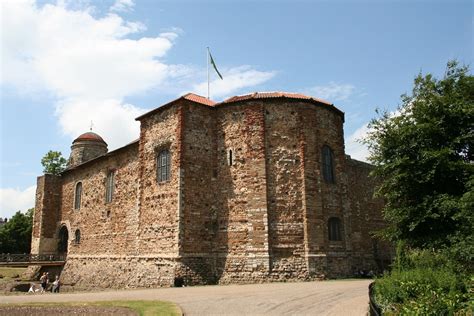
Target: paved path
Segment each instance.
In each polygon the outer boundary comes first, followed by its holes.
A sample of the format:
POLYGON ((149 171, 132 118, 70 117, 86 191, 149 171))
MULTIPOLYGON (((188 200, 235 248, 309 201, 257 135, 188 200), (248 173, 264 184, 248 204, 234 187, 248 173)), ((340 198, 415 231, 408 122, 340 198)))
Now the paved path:
POLYGON ((0 296, 0 303, 53 302, 83 301, 120 300, 165 300, 172 301, 178 304, 186 315, 366 315, 368 308, 368 287, 370 280, 342 280, 338 281, 305 282, 295 283, 278 283, 243 285, 209 286, 201 286, 181 288, 167 288, 94 292, 31 295, 25 294, 6 296, 0 296))

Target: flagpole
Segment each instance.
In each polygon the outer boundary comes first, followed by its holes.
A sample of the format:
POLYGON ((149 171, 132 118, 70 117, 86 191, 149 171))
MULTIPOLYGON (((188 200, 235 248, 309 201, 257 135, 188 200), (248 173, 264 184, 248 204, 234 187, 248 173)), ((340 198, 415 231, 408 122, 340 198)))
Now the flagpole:
POLYGON ((207 98, 210 99, 210 83, 209 66, 209 55, 210 57, 209 47, 207 47, 207 54, 206 58, 207 62, 207 83, 208 89, 207 94, 207 98))

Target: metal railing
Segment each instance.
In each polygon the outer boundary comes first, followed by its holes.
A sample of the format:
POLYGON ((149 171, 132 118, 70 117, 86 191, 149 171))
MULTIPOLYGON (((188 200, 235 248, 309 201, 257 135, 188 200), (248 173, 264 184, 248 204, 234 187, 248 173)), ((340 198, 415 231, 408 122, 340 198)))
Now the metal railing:
POLYGON ((373 288, 375 284, 373 281, 369 286, 369 315, 374 316, 380 316, 382 315, 382 311, 380 307, 374 300, 374 292, 373 288))
POLYGON ((52 254, 10 254, 0 253, 0 263, 22 263, 45 262, 51 262, 66 261, 66 255, 52 254))

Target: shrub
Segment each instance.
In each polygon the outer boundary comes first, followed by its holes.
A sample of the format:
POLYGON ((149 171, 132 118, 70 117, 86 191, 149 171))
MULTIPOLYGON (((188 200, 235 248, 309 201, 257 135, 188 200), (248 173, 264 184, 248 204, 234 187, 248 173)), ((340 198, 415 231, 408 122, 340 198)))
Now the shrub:
POLYGON ((375 300, 381 307, 384 314, 409 315, 458 315, 469 314, 472 309, 472 302, 469 304, 469 288, 472 292, 472 280, 465 274, 460 272, 456 264, 448 257, 442 253, 424 250, 423 251, 411 250, 402 255, 403 259, 396 261, 396 269, 376 280, 374 291, 375 300))

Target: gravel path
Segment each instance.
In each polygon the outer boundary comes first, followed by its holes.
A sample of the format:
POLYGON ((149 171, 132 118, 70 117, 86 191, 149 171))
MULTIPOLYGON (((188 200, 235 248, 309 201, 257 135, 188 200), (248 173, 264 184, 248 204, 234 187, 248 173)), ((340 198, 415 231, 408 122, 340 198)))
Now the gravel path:
POLYGON ((122 300, 165 300, 177 303, 186 315, 366 315, 368 308, 368 286, 371 280, 339 280, 335 281, 257 284, 245 285, 210 286, 201 286, 181 288, 167 288, 94 292, 29 295, 25 294, 8 296, 0 296, 0 303, 53 302, 83 301, 122 300))

